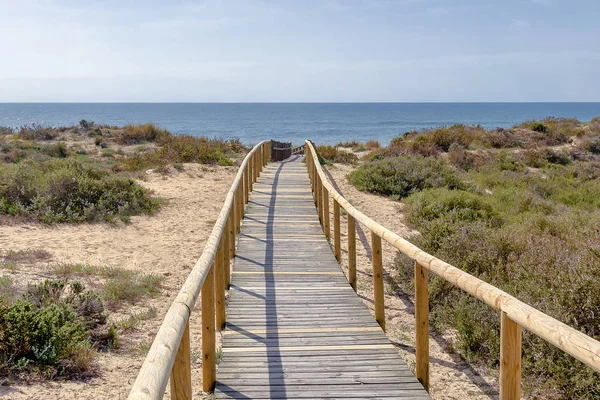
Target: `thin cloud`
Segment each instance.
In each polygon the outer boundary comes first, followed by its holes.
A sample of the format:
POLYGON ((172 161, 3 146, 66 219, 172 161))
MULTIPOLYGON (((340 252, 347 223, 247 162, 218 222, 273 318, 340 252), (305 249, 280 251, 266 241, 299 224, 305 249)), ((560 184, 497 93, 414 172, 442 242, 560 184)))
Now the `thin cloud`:
POLYGON ((510 26, 512 29, 519 30, 525 30, 530 28, 531 24, 527 21, 519 19, 512 19, 510 26))

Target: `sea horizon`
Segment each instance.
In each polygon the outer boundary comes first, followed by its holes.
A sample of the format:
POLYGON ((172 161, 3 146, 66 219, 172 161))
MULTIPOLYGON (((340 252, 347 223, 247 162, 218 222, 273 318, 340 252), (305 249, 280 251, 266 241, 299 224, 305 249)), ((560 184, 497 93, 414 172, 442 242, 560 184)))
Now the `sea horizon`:
POLYGON ((479 125, 487 129, 507 128, 529 120, 538 120, 547 117, 570 117, 586 122, 600 115, 600 102, 256 102, 47 102, 0 103, 0 125, 15 128, 25 125, 38 124, 55 127, 76 125, 83 119, 104 125, 121 126, 128 124, 153 123, 176 134, 186 134, 226 139, 237 138, 249 145, 264 139, 272 139, 299 144, 309 138, 320 144, 335 144, 339 142, 353 140, 378 140, 384 145, 394 138, 410 131, 418 131, 461 123, 467 125, 479 125))

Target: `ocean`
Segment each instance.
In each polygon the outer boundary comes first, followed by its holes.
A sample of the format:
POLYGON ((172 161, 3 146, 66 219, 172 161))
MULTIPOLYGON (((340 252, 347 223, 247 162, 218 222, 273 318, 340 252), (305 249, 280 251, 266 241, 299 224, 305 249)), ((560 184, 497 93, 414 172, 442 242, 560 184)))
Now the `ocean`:
POLYGON ((392 139, 409 131, 451 125, 457 123, 481 125, 485 128, 509 127, 524 121, 552 116, 559 117, 574 117, 586 122, 600 115, 600 103, 0 103, 0 126, 17 127, 34 123, 57 127, 75 125, 82 119, 108 125, 120 125, 152 122, 177 134, 189 134, 197 136, 218 137, 226 139, 236 137, 246 144, 252 144, 264 139, 272 139, 300 144, 306 139, 311 139, 318 144, 335 144, 341 141, 375 139, 386 145, 392 139))

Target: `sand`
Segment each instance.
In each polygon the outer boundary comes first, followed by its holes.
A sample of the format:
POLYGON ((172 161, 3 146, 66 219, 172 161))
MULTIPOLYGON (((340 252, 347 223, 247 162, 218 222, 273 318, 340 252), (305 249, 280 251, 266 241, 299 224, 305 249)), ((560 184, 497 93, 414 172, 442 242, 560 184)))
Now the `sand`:
MULTIPOLYGON (((238 167, 208 167, 195 164, 186 164, 182 172, 173 170, 168 176, 148 171, 146 180, 138 183, 154 191, 154 195, 169 200, 155 216, 132 216, 130 225, 90 224, 49 226, 40 224, 22 224, 0 227, 0 251, 32 249, 43 249, 51 253, 51 259, 47 262, 19 268, 14 271, 1 271, 3 275, 9 275, 17 282, 33 281, 52 276, 49 271, 57 263, 82 263, 134 269, 149 273, 163 274, 165 278, 161 295, 110 315, 111 320, 126 317, 128 313, 155 307, 158 315, 121 334, 119 350, 98 354, 98 376, 84 382, 70 381, 58 381, 10 386, 0 386, 0 397, 7 399, 122 399, 126 398, 144 358, 139 346, 151 343, 171 302, 204 248, 205 241, 211 231, 238 167)), ((197 309, 191 320, 194 392, 197 396, 201 393, 200 330, 200 315, 197 309)))

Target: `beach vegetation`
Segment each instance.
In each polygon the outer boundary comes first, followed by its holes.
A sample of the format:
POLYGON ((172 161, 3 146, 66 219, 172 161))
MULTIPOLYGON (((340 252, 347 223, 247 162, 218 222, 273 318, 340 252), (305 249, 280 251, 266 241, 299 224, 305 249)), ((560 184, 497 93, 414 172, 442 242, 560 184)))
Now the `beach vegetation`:
POLYGON ((127 125, 114 136, 113 139, 115 143, 123 145, 130 145, 158 141, 172 135, 168 131, 158 128, 155 124, 147 123, 149 124, 135 125, 127 125))
POLYGON ((0 214, 31 217, 46 223, 112 221, 122 216, 129 216, 144 213, 154 213, 160 202, 152 197, 149 192, 130 179, 116 176, 105 170, 86 166, 72 159, 62 160, 54 159, 40 162, 25 161, 14 165, 0 165, 0 214))
POLYGON ((410 155, 384 158, 366 163, 358 167, 348 175, 350 182, 360 190, 388 196, 397 196, 401 198, 408 196, 414 192, 429 188, 446 187, 452 189, 458 188, 463 186, 453 170, 440 160, 419 155, 410 155))
POLYGON ((378 140, 370 140, 366 142, 364 146, 367 150, 372 150, 380 148, 381 146, 378 140))
POLYGON ((21 126, 18 133, 18 137, 23 140, 32 140, 45 141, 52 140, 58 137, 59 132, 51 127, 44 125, 34 123, 30 125, 25 125, 21 126))
POLYGON ((321 164, 331 164, 335 163, 346 164, 356 164, 358 161, 358 157, 354 154, 348 151, 340 150, 336 147, 326 145, 328 146, 317 146, 317 151, 321 164))
MULTIPOLYGON (((598 137, 590 128, 573 119, 549 118, 537 122, 544 127, 528 122, 507 130, 488 130, 461 127, 412 133, 395 139, 375 159, 355 169, 347 178, 359 189, 404 199, 407 224, 420 233, 409 239, 429 253, 505 291, 538 309, 596 339, 600 339, 600 233, 600 161, 598 157, 598 137), (579 141, 577 145, 566 145, 574 136, 579 141), (441 131, 449 133, 450 139, 440 137, 441 131), (484 136, 470 136, 473 130, 484 136)), ((429 286, 430 314, 433 328, 441 332, 451 332, 455 340, 453 347, 463 358, 495 368, 499 365, 499 341, 500 319, 496 311, 431 273, 429 286)), ((556 398, 594 399, 600 391, 599 376, 583 364, 534 335, 523 332, 523 368, 527 393, 544 399, 550 392, 556 398)), ((412 294, 413 261, 399 253, 396 262, 397 286, 412 294)))

